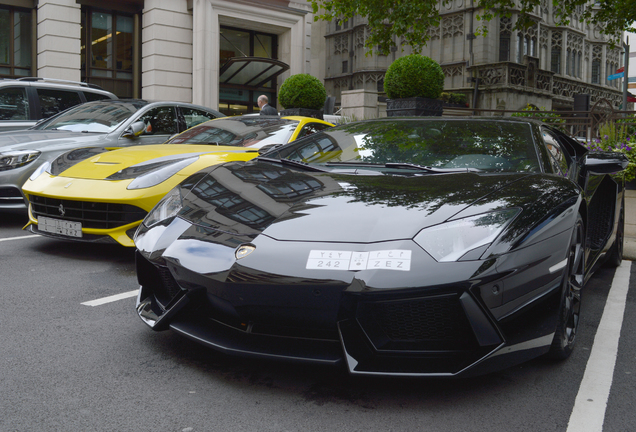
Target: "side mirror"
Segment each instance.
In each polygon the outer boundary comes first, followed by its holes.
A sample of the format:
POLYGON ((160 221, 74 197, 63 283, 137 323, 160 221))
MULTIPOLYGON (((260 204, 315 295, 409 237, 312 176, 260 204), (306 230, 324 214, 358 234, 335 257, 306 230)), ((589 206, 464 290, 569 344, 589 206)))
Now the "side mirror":
POLYGON ((130 127, 125 130, 122 136, 126 138, 133 138, 137 137, 142 134, 146 127, 145 123, 142 121, 138 121, 131 124, 130 127))
POLYGON ((588 173, 597 175, 612 174, 619 172, 627 168, 629 161, 627 157, 624 154, 615 152, 598 152, 595 151, 589 152, 583 157, 583 165, 588 173))

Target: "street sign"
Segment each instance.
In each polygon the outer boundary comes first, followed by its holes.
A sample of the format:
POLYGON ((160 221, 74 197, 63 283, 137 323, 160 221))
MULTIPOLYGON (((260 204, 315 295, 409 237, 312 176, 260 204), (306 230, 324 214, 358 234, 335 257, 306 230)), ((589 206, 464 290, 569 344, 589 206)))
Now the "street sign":
POLYGON ((616 73, 618 73, 624 72, 624 67, 622 67, 618 69, 617 68, 616 73))
POLYGON ((620 72, 622 73, 618 73, 611 75, 610 74, 607 78, 607 80, 613 80, 621 78, 625 77, 624 76, 624 72, 620 72))

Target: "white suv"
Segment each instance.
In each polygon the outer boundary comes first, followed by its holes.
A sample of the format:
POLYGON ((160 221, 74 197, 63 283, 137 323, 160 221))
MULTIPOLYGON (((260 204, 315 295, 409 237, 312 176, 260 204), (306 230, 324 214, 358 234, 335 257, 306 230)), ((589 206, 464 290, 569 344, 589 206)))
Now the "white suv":
POLYGON ((22 129, 26 129, 32 126, 41 119, 47 118, 73 106, 86 102, 104 99, 117 99, 117 96, 94 85, 80 82, 30 77, 14 79, 0 79, 0 131, 6 131, 22 129))

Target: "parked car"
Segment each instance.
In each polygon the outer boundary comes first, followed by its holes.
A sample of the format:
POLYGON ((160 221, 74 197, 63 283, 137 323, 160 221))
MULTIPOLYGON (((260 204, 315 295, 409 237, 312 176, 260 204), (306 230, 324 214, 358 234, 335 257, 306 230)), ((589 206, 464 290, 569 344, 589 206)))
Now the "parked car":
POLYGON ((39 165, 53 160, 65 152, 82 147, 118 148, 131 146, 163 143, 172 136, 206 120, 225 116, 216 110, 181 102, 150 102, 143 100, 131 99, 127 100, 106 100, 91 102, 77 106, 46 120, 27 130, 0 133, 0 210, 26 211, 26 204, 20 188, 39 165))
POLYGON ((304 117, 264 118, 225 117, 203 123, 184 132, 164 144, 126 148, 108 152, 103 148, 84 148, 71 151, 40 167, 24 185, 23 190, 29 202, 29 229, 34 233, 61 239, 91 242, 115 242, 128 247, 134 246, 133 234, 146 215, 164 195, 187 177, 203 168, 223 162, 248 160, 257 156, 260 147, 284 144, 305 135, 333 126, 325 121, 304 117))
POLYGON ((74 106, 85 102, 108 99, 117 99, 116 95, 103 89, 97 85, 79 82, 31 77, 24 77, 16 79, 0 79, 0 132, 12 130, 26 129, 35 125, 38 120, 50 117, 74 106))
POLYGON ((628 166, 623 154, 590 152, 574 140, 545 124, 522 119, 432 118, 387 118, 351 123, 329 129, 271 151, 251 161, 209 167, 189 177, 169 193, 146 217, 135 236, 137 274, 140 287, 136 308, 141 319, 154 330, 170 329, 218 351, 232 355, 346 366, 352 374, 411 376, 468 376, 506 367, 544 354, 560 360, 569 356, 576 342, 583 285, 600 262, 618 265, 622 258, 624 215, 623 185, 609 175, 628 166))

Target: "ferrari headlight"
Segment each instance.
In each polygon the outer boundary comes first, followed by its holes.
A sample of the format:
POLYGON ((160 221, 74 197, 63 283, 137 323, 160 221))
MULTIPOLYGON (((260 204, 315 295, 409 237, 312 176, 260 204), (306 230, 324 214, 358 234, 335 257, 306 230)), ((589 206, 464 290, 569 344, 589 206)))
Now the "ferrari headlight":
POLYGON ((32 162, 37 159, 41 152, 39 151, 28 151, 16 151, 4 152, 0 153, 0 171, 8 170, 18 168, 26 165, 32 162))
POLYGON ((492 243, 519 211, 518 209, 506 209, 477 215, 444 223, 424 229, 415 236, 414 241, 432 256, 437 262, 451 262, 456 261, 470 251, 481 248, 485 251, 485 246, 492 243))
POLYGON ((174 218, 182 208, 182 198, 180 188, 177 187, 171 190, 148 214, 142 223, 147 227, 150 228, 158 223, 168 219, 174 218))
POLYGON ((30 175, 29 180, 33 181, 37 179, 39 176, 45 172, 49 172, 49 168, 51 167, 51 163, 50 162, 46 162, 42 164, 30 175))
MULTIPOLYGON (((166 164, 165 162, 156 169, 150 170, 136 177, 127 187, 128 190, 148 188, 155 186, 165 181, 189 165, 198 160, 198 156, 195 156, 166 164)), ((130 171, 137 170, 143 172, 145 166, 140 164, 129 168, 130 171)), ((114 179, 115 175, 110 177, 114 179)))

